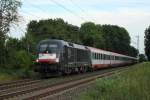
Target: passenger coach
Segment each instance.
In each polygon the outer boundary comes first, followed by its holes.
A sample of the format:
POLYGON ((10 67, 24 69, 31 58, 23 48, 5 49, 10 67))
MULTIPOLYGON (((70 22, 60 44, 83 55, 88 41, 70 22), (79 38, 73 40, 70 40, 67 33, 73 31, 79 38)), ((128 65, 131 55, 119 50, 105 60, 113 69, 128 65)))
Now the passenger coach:
POLYGON ((102 67, 117 66, 121 66, 126 65, 133 64, 137 62, 137 58, 132 57, 116 53, 103 50, 91 47, 88 47, 89 51, 90 49, 91 56, 91 60, 92 68, 95 69, 102 68, 102 67))

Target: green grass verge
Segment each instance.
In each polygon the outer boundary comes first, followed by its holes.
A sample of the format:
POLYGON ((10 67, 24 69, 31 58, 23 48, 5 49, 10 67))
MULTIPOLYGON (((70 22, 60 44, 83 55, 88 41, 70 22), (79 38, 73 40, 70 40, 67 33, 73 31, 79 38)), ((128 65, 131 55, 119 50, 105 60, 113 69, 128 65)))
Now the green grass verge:
POLYGON ((81 100, 150 100, 150 63, 146 62, 148 63, 143 63, 135 65, 128 70, 118 75, 118 74, 112 76, 112 77, 97 79, 95 83, 92 88, 85 92, 81 94, 80 99, 81 100))
POLYGON ((4 68, 0 68, 0 83, 5 81, 9 81, 18 79, 27 78, 32 78, 36 77, 35 72, 34 74, 33 70, 29 69, 30 70, 20 69, 12 69, 4 68))

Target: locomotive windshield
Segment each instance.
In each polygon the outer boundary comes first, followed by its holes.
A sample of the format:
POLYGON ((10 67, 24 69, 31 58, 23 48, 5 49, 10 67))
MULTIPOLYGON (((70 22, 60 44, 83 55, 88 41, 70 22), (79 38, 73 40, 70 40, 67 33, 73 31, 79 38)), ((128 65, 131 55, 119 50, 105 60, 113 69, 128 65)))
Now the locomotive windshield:
POLYGON ((57 44, 53 44, 43 43, 45 44, 40 44, 39 48, 39 52, 42 53, 56 53, 58 49, 58 45, 57 44))

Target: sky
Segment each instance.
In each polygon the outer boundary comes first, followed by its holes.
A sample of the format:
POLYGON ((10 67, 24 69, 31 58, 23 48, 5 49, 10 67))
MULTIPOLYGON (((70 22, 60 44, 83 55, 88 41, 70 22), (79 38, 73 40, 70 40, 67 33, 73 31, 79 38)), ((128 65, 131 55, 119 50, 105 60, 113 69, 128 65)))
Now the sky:
POLYGON ((123 27, 128 31, 131 38, 131 45, 137 48, 137 38, 138 34, 140 38, 139 49, 140 53, 144 53, 144 32, 146 28, 150 25, 150 0, 21 0, 22 4, 21 8, 19 8, 19 11, 20 19, 16 26, 12 26, 11 28, 10 35, 13 37, 19 38, 23 36, 26 31, 26 27, 28 23, 32 20, 36 20, 52 18, 52 19, 57 18, 61 18, 63 19, 70 24, 76 25, 80 27, 82 23, 91 21, 95 23, 96 24, 106 24, 117 25, 123 27))

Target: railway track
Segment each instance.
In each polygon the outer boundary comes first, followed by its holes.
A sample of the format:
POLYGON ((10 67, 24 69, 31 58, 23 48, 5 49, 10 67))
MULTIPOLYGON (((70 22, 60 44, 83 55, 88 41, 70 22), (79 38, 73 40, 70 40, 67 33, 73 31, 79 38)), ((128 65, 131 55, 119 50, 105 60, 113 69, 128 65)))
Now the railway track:
POLYGON ((27 79, 23 79, 25 80, 21 80, 9 82, 0 84, 0 89, 1 91, 7 89, 14 87, 19 87, 19 86, 31 84, 36 83, 41 81, 42 80, 37 80, 27 79))
MULTIPOLYGON (((120 67, 121 68, 104 69, 106 70, 97 71, 93 73, 89 73, 81 75, 77 75, 69 77, 68 76, 63 78, 59 80, 59 78, 55 80, 51 80, 51 82, 50 83, 50 79, 46 80, 39 80, 26 82, 29 84, 18 83, 16 83, 20 85, 16 88, 9 88, 1 90, 0 91, 0 100, 6 99, 13 100, 11 99, 20 100, 28 100, 41 99, 48 96, 51 96, 62 91, 75 87, 82 84, 86 84, 93 81, 97 78, 106 76, 111 75, 117 72, 124 70, 126 68, 120 67)), ((12 84, 15 85, 16 87, 16 84, 12 84)))

